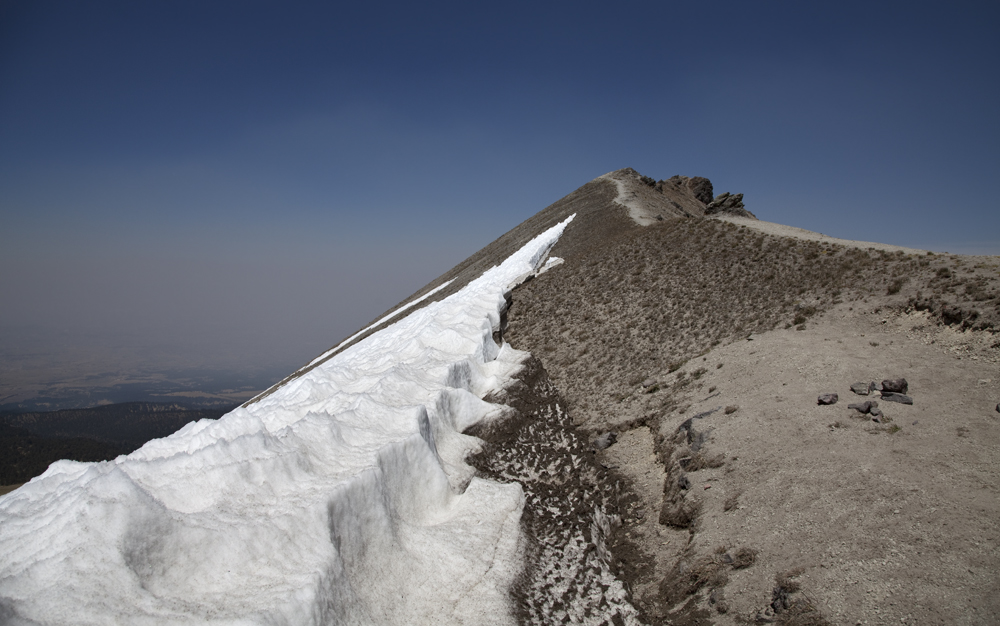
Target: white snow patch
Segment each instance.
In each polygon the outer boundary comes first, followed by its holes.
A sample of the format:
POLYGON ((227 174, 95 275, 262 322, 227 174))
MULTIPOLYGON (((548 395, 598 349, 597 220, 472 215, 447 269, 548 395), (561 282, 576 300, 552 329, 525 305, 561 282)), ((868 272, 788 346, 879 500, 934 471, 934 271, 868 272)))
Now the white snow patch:
POLYGON ((480 397, 504 384, 517 369, 525 354, 491 340, 508 287, 523 277, 538 272, 571 216, 450 297, 430 304, 348 348, 259 401, 216 420, 201 420, 109 463, 58 462, 28 484, 0 499, 0 622, 16 624, 513 624, 508 590, 521 566, 519 523, 524 498, 520 486, 477 479, 463 460, 480 440, 461 434, 466 428, 501 411, 480 397))
POLYGON ((552 256, 548 258, 548 259, 544 265, 537 273, 539 275, 543 274, 550 269, 564 263, 564 259, 557 257, 552 256))

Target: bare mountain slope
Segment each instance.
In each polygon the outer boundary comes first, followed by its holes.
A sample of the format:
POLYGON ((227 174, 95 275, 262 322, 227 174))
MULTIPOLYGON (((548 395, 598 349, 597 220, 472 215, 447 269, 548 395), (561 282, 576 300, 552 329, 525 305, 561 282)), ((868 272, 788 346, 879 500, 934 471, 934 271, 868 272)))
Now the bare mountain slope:
MULTIPOLYGON (((615 431, 620 442, 596 455, 604 465, 626 475, 642 505, 624 520, 622 532, 638 545, 635 568, 622 567, 645 623, 740 623, 745 619, 798 623, 997 623, 999 606, 989 598, 1000 581, 998 480, 1000 428, 994 408, 998 399, 998 259, 908 253, 813 237, 776 236, 721 219, 689 217, 649 221, 647 227, 609 229, 596 246, 557 245, 552 253, 566 258, 565 264, 514 290, 506 340, 538 357, 564 398, 574 422, 592 434, 615 431), (877 422, 846 406, 852 383, 908 377, 919 393, 912 406, 881 402, 886 418, 877 422), (823 392, 840 392, 841 404, 817 408, 816 397, 823 392)), ((617 219, 627 225, 637 211, 618 208, 617 219)))
POLYGON ((640 222, 646 223, 656 220, 632 220, 623 217, 627 202, 652 209, 642 209, 644 214, 675 216, 689 214, 704 214, 704 205, 695 197, 696 193, 712 195, 711 183, 704 179, 691 179, 679 177, 657 183, 630 168, 625 168, 602 176, 588 183, 526 220, 380 316, 385 322, 371 327, 292 374, 246 404, 250 404, 331 357, 338 352, 394 321, 393 311, 402 311, 407 305, 433 293, 432 297, 422 300, 416 308, 451 295, 490 268, 497 265, 540 233, 575 214, 574 225, 561 238, 557 255, 569 258, 582 258, 592 249, 604 247, 606 241, 614 239, 624 232, 637 230, 640 222))
POLYGON ((486 477, 521 482, 528 498, 523 520, 533 559, 515 593, 523 623, 712 624, 1000 623, 995 591, 1000 583, 1000 414, 994 408, 1000 399, 1000 258, 962 257, 839 240, 755 220, 738 195, 715 195, 708 179, 676 177, 659 182, 626 168, 595 179, 526 221, 397 306, 446 297, 550 225, 577 214, 552 252, 565 262, 515 289, 502 338, 534 356, 517 382, 497 399, 511 406, 511 417, 503 426, 476 432, 487 444, 473 462, 486 477), (909 380, 913 405, 891 403, 877 393, 855 397, 850 385, 901 377, 909 380), (880 402, 878 420, 845 405, 866 399, 880 402), (816 406, 819 393, 839 393, 839 404, 816 406))

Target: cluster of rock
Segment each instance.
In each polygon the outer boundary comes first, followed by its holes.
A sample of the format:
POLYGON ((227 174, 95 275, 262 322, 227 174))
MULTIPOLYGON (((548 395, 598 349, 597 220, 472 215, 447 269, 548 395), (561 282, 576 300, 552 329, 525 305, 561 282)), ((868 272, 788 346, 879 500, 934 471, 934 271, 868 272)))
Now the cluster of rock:
POLYGON ((911 397, 907 395, 908 389, 908 384, 905 378, 900 378, 896 379, 887 379, 878 384, 873 381, 867 384, 863 383, 856 383, 851 386, 852 391, 858 395, 862 395, 866 396, 875 391, 879 391, 881 395, 881 399, 902 404, 912 405, 913 401, 911 397))
MULTIPOLYGON (((665 210, 656 217, 661 220, 665 214, 685 217, 726 215, 756 219, 754 215, 745 208, 742 194, 723 193, 715 197, 712 182, 707 178, 698 176, 692 177, 677 175, 658 181, 651 177, 643 175, 631 168, 626 168, 605 175, 619 181, 633 181, 659 193, 654 196, 644 196, 645 203, 655 212, 665 210)), ((636 191, 633 195, 643 197, 641 192, 636 191)), ((633 191, 639 186, 633 186, 633 191)))
POLYGON ((733 194, 726 192, 716 197, 710 202, 706 203, 705 215, 712 215, 725 214, 740 217, 749 217, 755 219, 757 218, 745 208, 743 201, 743 193, 733 194))
MULTIPOLYGON (((874 392, 878 391, 882 400, 903 404, 912 405, 913 401, 911 397, 907 395, 908 389, 908 384, 905 378, 885 379, 880 384, 873 381, 868 383, 858 382, 851 385, 851 391, 858 395, 867 396, 874 392)), ((848 404, 848 408, 858 411, 861 415, 870 415, 874 422, 889 421, 878 407, 878 401, 870 400, 864 402, 848 404)), ((835 404, 840 400, 837 393, 825 393, 819 395, 817 401, 818 405, 830 405, 835 404)))

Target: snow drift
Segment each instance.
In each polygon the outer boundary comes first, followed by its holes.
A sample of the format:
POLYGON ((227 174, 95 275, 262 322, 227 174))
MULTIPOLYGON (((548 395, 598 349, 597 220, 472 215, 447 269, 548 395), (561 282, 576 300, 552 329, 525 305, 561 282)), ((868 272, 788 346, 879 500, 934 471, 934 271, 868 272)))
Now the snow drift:
POLYGON ((480 441, 460 433, 475 423, 499 415, 502 409, 480 398, 503 385, 517 369, 524 354, 493 341, 507 289, 540 270, 571 216, 453 295, 417 311, 351 347, 264 398, 214 421, 202 420, 111 462, 90 464, 61 461, 17 491, 0 498, 0 624, 336 624, 513 623, 507 591, 521 567, 519 522, 524 499, 520 486, 477 479, 463 459, 480 441))

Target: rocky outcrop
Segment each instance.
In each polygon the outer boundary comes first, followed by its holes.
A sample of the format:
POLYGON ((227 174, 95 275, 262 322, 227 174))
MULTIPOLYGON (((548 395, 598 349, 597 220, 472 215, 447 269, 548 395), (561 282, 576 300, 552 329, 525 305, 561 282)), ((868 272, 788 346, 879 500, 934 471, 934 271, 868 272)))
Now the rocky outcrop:
POLYGON ((743 202, 743 193, 733 194, 726 192, 716 197, 706 206, 705 215, 730 215, 740 217, 748 217, 754 219, 757 217, 747 210, 743 202))
POLYGON ((691 177, 676 175, 669 179, 658 181, 653 186, 662 192, 665 190, 681 190, 685 191, 697 201, 706 206, 712 202, 713 198, 713 185, 709 179, 702 177, 691 177))
POLYGON ((687 181, 687 185, 696 199, 697 199, 707 206, 713 201, 713 185, 709 179, 702 177, 692 177, 687 181))

